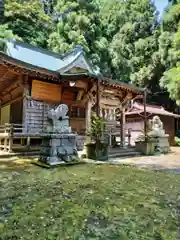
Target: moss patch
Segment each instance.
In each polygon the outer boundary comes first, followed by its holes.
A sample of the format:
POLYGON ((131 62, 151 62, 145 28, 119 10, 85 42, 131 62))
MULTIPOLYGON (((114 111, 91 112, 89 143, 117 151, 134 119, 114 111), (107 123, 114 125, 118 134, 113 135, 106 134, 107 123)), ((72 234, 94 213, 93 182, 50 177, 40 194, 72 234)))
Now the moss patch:
POLYGON ((50 170, 32 166, 20 171, 18 168, 12 169, 3 169, 0 174, 1 184, 1 196, 0 223, 1 239, 6 240, 12 239, 35 240, 58 240, 71 239, 75 240, 88 239, 131 239, 135 240, 158 239, 177 239, 178 233, 180 209, 179 195, 180 191, 180 175, 161 172, 153 172, 149 170, 142 170, 132 167, 126 167, 111 165, 101 165, 87 164, 85 165, 76 165, 69 167, 63 167, 50 170))

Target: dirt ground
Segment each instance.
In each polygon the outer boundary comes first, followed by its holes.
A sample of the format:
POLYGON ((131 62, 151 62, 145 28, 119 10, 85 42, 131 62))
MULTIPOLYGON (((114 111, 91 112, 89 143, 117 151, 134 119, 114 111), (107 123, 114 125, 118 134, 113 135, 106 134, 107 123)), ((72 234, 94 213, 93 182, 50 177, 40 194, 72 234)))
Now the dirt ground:
MULTIPOLYGON (((154 169, 161 170, 165 169, 180 174, 180 147, 172 147, 171 150, 172 151, 168 154, 164 154, 153 156, 142 156, 127 158, 121 159, 123 158, 109 159, 108 163, 111 164, 124 165, 134 165, 138 167, 154 169)), ((4 169, 9 168, 7 169, 22 168, 31 166, 31 160, 29 159, 20 159, 13 157, 10 159, 0 159, 0 169, 4 169)), ((89 160, 86 162, 90 162, 100 164, 107 164, 107 162, 89 161, 89 160)))
POLYGON ((176 169, 176 171, 180 173, 180 147, 172 147, 170 153, 165 155, 163 154, 155 156, 144 156, 131 158, 121 159, 116 159, 115 162, 118 162, 122 164, 132 164, 140 167, 144 167, 156 169, 163 169, 172 170, 176 169))

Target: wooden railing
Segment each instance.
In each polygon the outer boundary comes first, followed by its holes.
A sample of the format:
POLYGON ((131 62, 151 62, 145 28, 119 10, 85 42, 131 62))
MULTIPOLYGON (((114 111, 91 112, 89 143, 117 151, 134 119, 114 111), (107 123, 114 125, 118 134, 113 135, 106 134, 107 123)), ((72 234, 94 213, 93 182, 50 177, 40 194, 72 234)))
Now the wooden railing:
MULTIPOLYGON (((13 147, 13 140, 16 139, 21 139, 19 140, 25 139, 27 140, 22 140, 26 142, 26 147, 30 149, 31 141, 31 139, 40 138, 44 135, 41 129, 39 130, 41 131, 37 131, 37 127, 34 127, 30 126, 29 128, 25 128, 25 126, 21 124, 11 124, 7 123, 3 125, 0 125, 0 149, 6 151, 11 152, 13 147)), ((112 147, 112 141, 113 135, 115 138, 119 137, 120 139, 120 127, 112 127, 108 129, 107 129, 105 133, 108 136, 109 146, 112 147)), ((132 132, 137 132, 138 130, 127 129, 126 131, 125 129, 125 137, 124 142, 125 140, 125 145, 131 146, 131 142, 132 132)), ((82 148, 85 137, 81 135, 85 134, 82 134, 78 135, 77 140, 79 147, 77 148, 81 149, 82 148)), ((43 128, 44 127, 42 124, 42 130, 43 128)))
POLYGON ((4 125, 0 125, 0 134, 5 133, 3 134, 8 134, 13 135, 11 134, 23 132, 23 125, 21 124, 13 124, 5 123, 4 125))
MULTIPOLYGON (((30 126, 29 128, 25 128, 24 125, 20 124, 11 124, 7 123, 3 125, 0 125, 0 150, 2 150, 6 152, 11 152, 15 147, 20 148, 32 149, 32 145, 33 139, 41 139, 44 135, 42 131, 42 130, 44 127, 44 125, 43 124, 41 129, 40 127, 40 131, 37 131, 37 127, 34 127, 30 126), (18 145, 14 144, 14 140, 18 140, 18 142, 23 142, 23 145, 21 144, 17 146, 18 145)), ((78 135, 77 138, 77 146, 78 150, 82 150, 85 140, 85 136, 83 136, 84 134, 82 135, 78 135)))
MULTIPOLYGON (((0 150, 2 150, 5 152, 11 152, 13 148, 15 148, 14 142, 12 141, 19 139, 20 142, 22 142, 26 141, 26 143, 24 147, 23 144, 19 144, 21 148, 25 148, 30 149, 30 142, 31 138, 38 136, 40 137, 40 133, 39 135, 36 133, 26 131, 28 130, 21 124, 15 124, 5 123, 4 125, 0 125, 0 150)), ((17 146, 18 148, 19 146, 19 145, 17 146)))
MULTIPOLYGON (((132 140, 132 133, 134 132, 138 133, 136 132, 139 132, 139 134, 144 132, 141 130, 134 130, 130 128, 129 129, 125 129, 124 140, 124 144, 129 146, 133 145, 131 144, 132 140)), ((120 126, 116 127, 113 127, 109 129, 110 130, 105 132, 109 135, 109 144, 111 148, 112 145, 112 139, 113 135, 115 137, 121 137, 120 126)), ((119 142, 118 140, 117 142, 119 142)), ((121 142, 120 143, 121 145, 121 142)))
MULTIPOLYGON (((108 131, 105 132, 109 135, 109 144, 111 148, 112 146, 112 139, 113 135, 116 139, 116 137, 121 137, 120 129, 111 129, 108 131)), ((132 130, 131 129, 127 129, 126 131, 125 129, 125 135, 124 133, 125 140, 124 138, 125 144, 127 144, 129 147, 131 144, 131 134, 132 130), (126 139, 128 139, 127 143, 126 140, 126 139)))

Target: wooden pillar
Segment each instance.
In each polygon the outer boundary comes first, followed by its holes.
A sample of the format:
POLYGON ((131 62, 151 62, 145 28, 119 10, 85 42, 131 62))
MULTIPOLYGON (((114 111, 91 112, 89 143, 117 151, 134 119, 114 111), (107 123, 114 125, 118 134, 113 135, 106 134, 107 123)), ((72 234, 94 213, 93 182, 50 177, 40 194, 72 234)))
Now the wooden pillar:
POLYGON ((105 112, 104 117, 106 121, 108 116, 107 109, 107 108, 104 108, 104 114, 105 112))
POLYGON ((147 99, 147 88, 145 88, 144 93, 144 134, 146 140, 147 138, 147 113, 146 109, 147 99))
POLYGON ((9 152, 12 152, 13 142, 13 132, 14 128, 13 130, 13 125, 9 125, 9 152))
POLYGON ((101 107, 100 110, 100 117, 103 117, 103 112, 101 107))
POLYGON ((114 120, 114 109, 111 108, 110 111, 110 120, 114 120))
MULTIPOLYGON (((7 152, 8 148, 8 144, 9 136, 5 136, 4 141, 4 152, 7 152)), ((4 133, 9 135, 9 123, 5 123, 5 132, 4 133)))
POLYGON ((0 99, 0 126, 1 124, 1 109, 2 101, 0 99))
POLYGON ((88 99, 86 106, 86 131, 87 133, 90 128, 91 124, 91 114, 92 102, 89 100, 88 99))
POLYGON ((8 140, 6 136, 4 139, 4 152, 7 152, 7 142, 8 140))
POLYGON ((26 146, 29 151, 30 148, 30 144, 31 138, 29 136, 27 139, 27 145, 26 146))
POLYGON ((121 147, 123 147, 125 146, 125 126, 126 122, 125 117, 125 109, 126 108, 122 107, 121 114, 121 123, 120 127, 121 135, 120 134, 121 141, 121 145, 120 143, 121 147))
POLYGON ((114 118, 112 119, 116 121, 116 108, 114 108, 113 113, 114 118))
POLYGON ((23 94, 23 114, 22 112, 23 116, 23 120, 22 122, 24 131, 27 132, 28 128, 27 123, 27 119, 26 114, 27 116, 26 112, 27 114, 27 99, 30 95, 30 86, 28 80, 28 75, 21 75, 20 77, 23 84, 23 89, 24 87, 23 94))
POLYGON ((100 116, 100 78, 99 76, 97 80, 97 84, 96 99, 96 112, 97 116, 100 116))

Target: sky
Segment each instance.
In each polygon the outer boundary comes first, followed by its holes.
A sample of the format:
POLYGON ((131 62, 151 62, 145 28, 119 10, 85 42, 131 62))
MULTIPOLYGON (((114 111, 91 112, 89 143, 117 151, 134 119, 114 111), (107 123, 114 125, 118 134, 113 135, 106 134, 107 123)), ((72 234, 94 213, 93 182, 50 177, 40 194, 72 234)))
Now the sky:
POLYGON ((160 13, 161 15, 164 9, 167 5, 168 4, 168 0, 154 0, 155 4, 157 8, 160 13))

